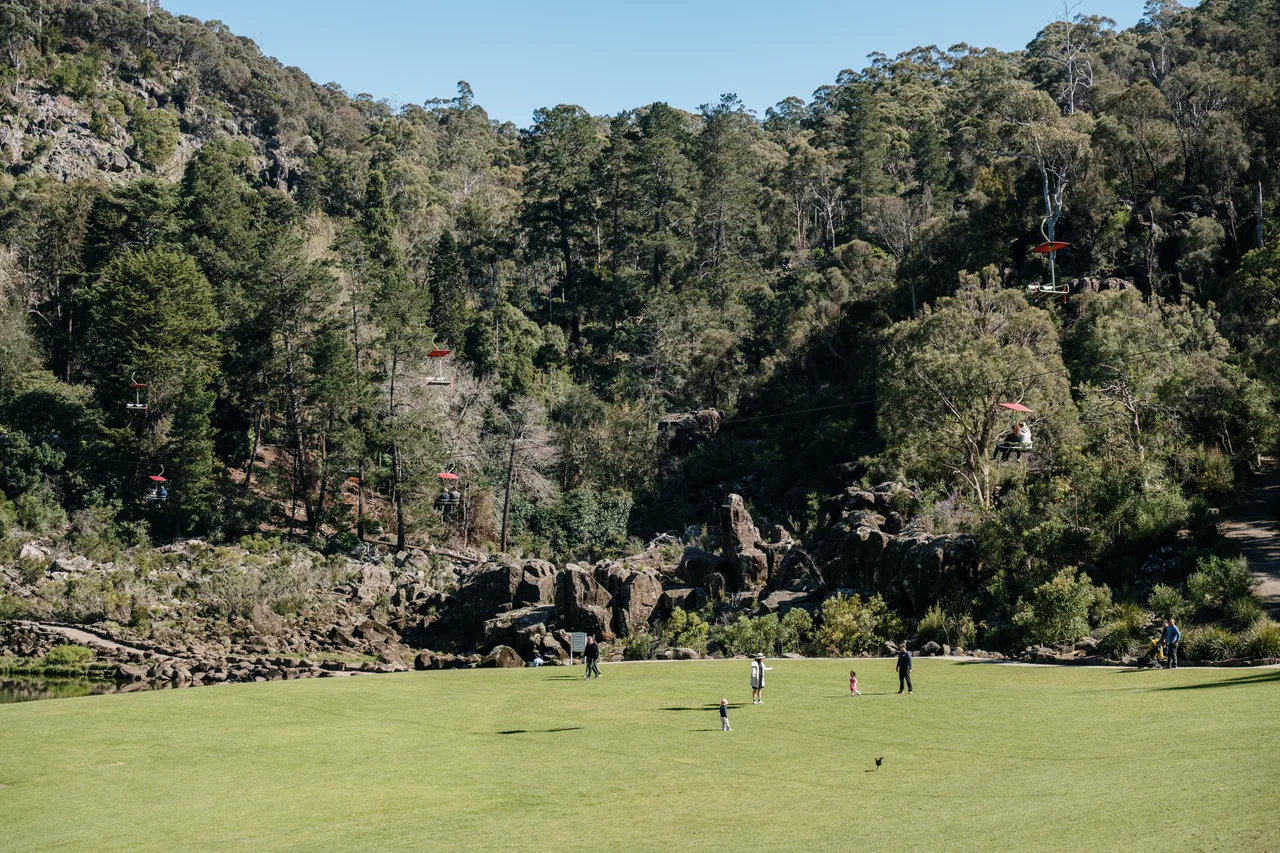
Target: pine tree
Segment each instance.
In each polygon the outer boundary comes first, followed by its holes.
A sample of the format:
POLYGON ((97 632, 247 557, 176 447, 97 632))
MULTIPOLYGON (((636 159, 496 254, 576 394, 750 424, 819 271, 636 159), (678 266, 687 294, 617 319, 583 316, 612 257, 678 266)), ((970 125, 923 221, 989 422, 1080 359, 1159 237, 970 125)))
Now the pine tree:
POLYGON ((208 372, 202 367, 192 366, 187 371, 174 406, 174 417, 170 435, 169 466, 172 513, 178 529, 183 532, 202 532, 210 526, 216 505, 213 450, 214 444, 211 418, 216 394, 209 388, 208 372))
POLYGON ((451 232, 445 230, 440 239, 432 263, 430 276, 431 324, 439 341, 455 348, 463 345, 468 318, 464 289, 465 281, 461 257, 457 244, 451 232))

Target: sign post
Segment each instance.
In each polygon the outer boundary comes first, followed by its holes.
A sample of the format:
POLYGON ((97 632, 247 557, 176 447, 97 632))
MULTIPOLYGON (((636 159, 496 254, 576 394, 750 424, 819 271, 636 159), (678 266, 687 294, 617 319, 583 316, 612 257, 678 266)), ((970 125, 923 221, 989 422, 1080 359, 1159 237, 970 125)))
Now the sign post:
POLYGON ((573 632, 571 638, 570 659, 569 664, 572 666, 574 662, 573 657, 574 653, 580 653, 585 651, 587 634, 582 632, 573 632))

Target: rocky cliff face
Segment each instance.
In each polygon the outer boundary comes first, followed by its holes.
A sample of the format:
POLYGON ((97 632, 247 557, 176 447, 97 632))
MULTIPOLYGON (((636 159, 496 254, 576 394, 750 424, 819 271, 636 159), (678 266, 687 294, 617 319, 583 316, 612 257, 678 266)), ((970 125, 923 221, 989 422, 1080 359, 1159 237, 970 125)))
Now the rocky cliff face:
MULTIPOLYGON (((95 113, 88 104, 59 94, 29 88, 21 94, 18 106, 0 117, 0 158, 11 171, 41 172, 60 181, 85 180, 130 181, 149 173, 174 182, 180 179, 190 157, 214 136, 223 135, 249 144, 253 166, 263 184, 288 191, 297 186, 303 170, 303 156, 282 145, 280 139, 260 133, 253 119, 219 118, 204 107, 194 106, 179 114, 177 142, 170 154, 148 168, 139 161, 135 142, 129 131, 127 118, 95 113)), ((168 89, 160 82, 144 80, 120 93, 141 103, 164 104, 169 102, 168 89)))

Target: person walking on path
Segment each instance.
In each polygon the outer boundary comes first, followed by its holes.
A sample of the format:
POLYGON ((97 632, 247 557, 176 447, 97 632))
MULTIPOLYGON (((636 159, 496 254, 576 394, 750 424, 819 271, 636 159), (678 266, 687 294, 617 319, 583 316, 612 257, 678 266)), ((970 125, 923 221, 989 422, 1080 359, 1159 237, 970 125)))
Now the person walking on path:
POLYGON ((850 675, 850 696, 861 695, 857 685, 856 672, 851 670, 850 675))
POLYGON ((752 662, 751 680, 752 694, 752 704, 763 704, 762 693, 765 686, 765 673, 774 669, 765 665, 763 654, 756 654, 752 662))
POLYGON ((586 663, 586 673, 584 678, 589 679, 594 675, 598 679, 601 674, 598 666, 599 648, 596 642, 594 635, 590 635, 587 640, 584 650, 584 659, 586 663))
POLYGON ((722 731, 726 731, 731 732, 732 730, 728 717, 728 707, 727 698, 722 698, 719 708, 719 712, 722 725, 722 731))
POLYGON ((1181 637, 1179 628, 1172 617, 1166 620, 1163 636, 1166 656, 1168 661, 1167 668, 1172 669, 1177 669, 1177 652, 1181 637))
POLYGON ((904 646, 898 653, 896 665, 899 677, 900 685, 898 693, 902 694, 904 687, 909 695, 913 692, 911 678, 911 672, 913 663, 911 654, 904 646))

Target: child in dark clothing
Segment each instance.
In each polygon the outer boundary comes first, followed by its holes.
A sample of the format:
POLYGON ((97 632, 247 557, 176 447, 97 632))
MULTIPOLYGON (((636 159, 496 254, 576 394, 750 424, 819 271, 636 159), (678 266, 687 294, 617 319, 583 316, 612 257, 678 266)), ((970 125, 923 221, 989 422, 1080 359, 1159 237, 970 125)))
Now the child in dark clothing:
POLYGON ((722 731, 733 731, 729 723, 727 698, 722 698, 719 709, 722 725, 722 731))

